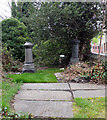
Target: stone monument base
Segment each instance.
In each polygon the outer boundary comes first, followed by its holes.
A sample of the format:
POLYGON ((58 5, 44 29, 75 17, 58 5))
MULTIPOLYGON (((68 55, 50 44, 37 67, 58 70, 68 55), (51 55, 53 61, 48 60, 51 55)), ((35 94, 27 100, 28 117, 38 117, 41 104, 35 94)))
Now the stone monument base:
POLYGON ((35 66, 34 68, 34 63, 25 63, 24 66, 23 70, 22 68, 22 73, 28 72, 29 73, 35 73, 36 71, 35 66))
POLYGON ((79 58, 71 58, 70 61, 69 65, 70 64, 74 64, 79 62, 79 58))

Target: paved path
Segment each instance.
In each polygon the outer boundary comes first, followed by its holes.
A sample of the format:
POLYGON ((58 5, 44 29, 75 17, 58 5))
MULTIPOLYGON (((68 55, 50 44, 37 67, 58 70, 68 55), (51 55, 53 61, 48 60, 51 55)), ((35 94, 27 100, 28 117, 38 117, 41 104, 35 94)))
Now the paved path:
POLYGON ((71 118, 73 117, 72 106, 72 102, 73 98, 81 97, 85 98, 92 97, 104 97, 105 95, 105 86, 99 85, 86 84, 74 83, 37 83, 27 83, 23 84, 20 91, 15 95, 14 110, 15 108, 16 112, 21 111, 27 113, 31 113, 37 117, 48 117, 67 118, 71 118))

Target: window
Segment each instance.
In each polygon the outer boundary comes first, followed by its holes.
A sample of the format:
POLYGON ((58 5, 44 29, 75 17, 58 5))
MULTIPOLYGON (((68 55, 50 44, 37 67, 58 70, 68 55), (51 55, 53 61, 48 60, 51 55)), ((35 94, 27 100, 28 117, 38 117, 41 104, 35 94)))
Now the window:
POLYGON ((99 49, 100 49, 99 45, 98 48, 99 49))

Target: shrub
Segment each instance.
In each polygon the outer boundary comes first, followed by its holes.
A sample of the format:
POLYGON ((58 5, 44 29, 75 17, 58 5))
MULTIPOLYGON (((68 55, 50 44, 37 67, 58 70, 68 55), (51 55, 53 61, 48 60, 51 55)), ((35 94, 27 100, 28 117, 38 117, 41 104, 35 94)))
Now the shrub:
POLYGON ((48 67, 52 66, 50 67, 54 66, 59 65, 59 55, 63 53, 63 54, 66 53, 66 49, 64 50, 60 48, 62 47, 58 44, 57 43, 57 42, 50 40, 46 40, 48 41, 41 41, 41 43, 40 44, 36 44, 33 48, 33 50, 35 57, 35 63, 42 66, 50 66, 48 67))
POLYGON ((13 55, 15 60, 18 59, 22 61, 24 61, 24 48, 23 46, 25 42, 26 41, 30 38, 27 37, 27 29, 25 25, 16 19, 14 18, 8 18, 10 19, 6 19, 1 22, 2 24, 2 37, 3 47, 7 47, 7 50, 11 51, 12 57, 13 55))
POLYGON ((6 47, 2 49, 2 59, 3 71, 10 72, 10 71, 13 72, 17 72, 15 71, 20 72, 21 72, 22 68, 22 63, 17 60, 17 61, 14 60, 11 54, 7 49, 6 47))
POLYGON ((95 66, 91 69, 89 69, 91 70, 87 72, 87 76, 90 80, 91 83, 103 84, 107 84, 106 77, 107 79, 107 62, 103 62, 105 63, 101 63, 95 66))

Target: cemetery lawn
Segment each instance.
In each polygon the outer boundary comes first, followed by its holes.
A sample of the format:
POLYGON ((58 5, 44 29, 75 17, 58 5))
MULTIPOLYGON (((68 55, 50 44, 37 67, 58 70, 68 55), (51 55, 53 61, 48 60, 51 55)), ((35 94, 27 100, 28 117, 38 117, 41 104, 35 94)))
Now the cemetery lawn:
POLYGON ((11 107, 10 103, 15 94, 17 93, 20 88, 20 85, 21 87, 22 83, 15 83, 8 81, 2 81, 2 84, 0 84, 0 90, 2 87, 2 99, 0 101, 0 108, 2 103, 2 107, 6 108, 9 112, 10 111, 12 110, 11 107))
POLYGON ((16 74, 9 74, 9 77, 13 79, 13 81, 19 83, 17 82, 30 83, 57 83, 58 82, 54 74, 54 73, 61 72, 63 71, 57 68, 48 68, 50 69, 43 70, 39 70, 35 73, 30 73, 16 74))
POLYGON ((107 97, 100 97, 96 98, 78 98, 74 99, 73 107, 74 117, 75 118, 105 118, 105 113, 107 110, 107 97))

